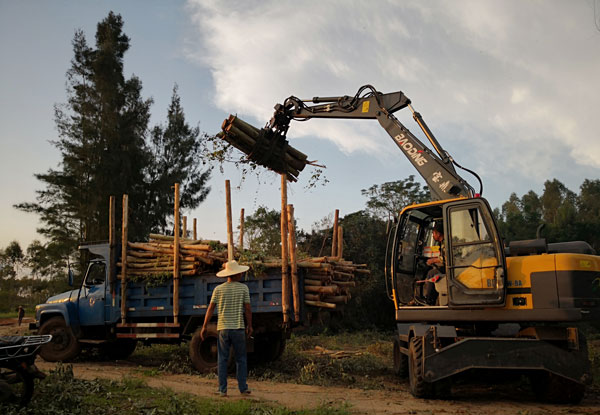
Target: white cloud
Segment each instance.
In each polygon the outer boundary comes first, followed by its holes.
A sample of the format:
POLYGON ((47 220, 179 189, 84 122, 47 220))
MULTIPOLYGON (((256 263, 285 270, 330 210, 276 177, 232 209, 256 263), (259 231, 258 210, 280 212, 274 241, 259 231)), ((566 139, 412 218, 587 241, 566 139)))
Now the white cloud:
MULTIPOLYGON (((600 34, 595 29, 588 2, 534 1, 380 1, 376 2, 320 1, 216 1, 188 0, 190 15, 198 28, 199 38, 188 48, 188 57, 210 68, 215 84, 215 103, 220 109, 248 117, 261 126, 270 118, 274 104, 292 94, 305 99, 317 95, 351 95, 363 84, 370 83, 383 92, 402 90, 411 98, 416 109, 421 112, 440 140, 459 159, 478 150, 476 158, 509 167, 515 174, 532 174, 544 178, 568 168, 571 162, 590 169, 588 174, 597 176, 600 165, 600 119, 597 115, 600 104, 600 34), (472 133, 462 137, 447 137, 449 132, 468 132, 472 133)), ((366 151, 375 154, 385 152, 377 122, 318 121, 295 124, 290 131, 290 137, 315 136, 333 141, 345 152, 366 151)))

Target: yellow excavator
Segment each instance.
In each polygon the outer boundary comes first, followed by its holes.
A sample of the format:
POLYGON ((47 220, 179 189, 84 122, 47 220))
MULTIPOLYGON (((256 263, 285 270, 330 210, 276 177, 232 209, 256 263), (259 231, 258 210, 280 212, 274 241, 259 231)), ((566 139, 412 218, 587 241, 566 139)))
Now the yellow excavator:
POLYGON ((286 135, 292 120, 302 121, 315 118, 352 119, 376 119, 387 132, 427 183, 433 202, 407 206, 400 212, 389 233, 386 260, 386 278, 389 298, 394 302, 397 333, 394 343, 394 371, 401 377, 408 376, 411 393, 417 397, 442 397, 449 395, 453 378, 465 372, 494 373, 504 371, 517 371, 528 376, 534 392, 541 400, 559 402, 579 402, 592 378, 585 337, 574 324, 587 319, 598 319, 600 308, 600 258, 586 242, 547 243, 543 238, 525 241, 515 241, 504 247, 490 204, 481 196, 483 186, 478 176, 472 171, 461 166, 445 151, 403 92, 382 93, 366 84, 353 96, 320 97, 304 100, 292 96, 276 106, 274 116, 260 132, 262 139, 280 147, 287 145, 286 135), (392 113, 408 107, 433 148, 428 147, 405 127, 392 113), (456 172, 458 167, 477 177, 480 187, 479 193, 456 172), (433 274, 429 259, 437 253, 443 260, 443 267, 433 274), (442 245, 432 249, 434 226, 444 235, 442 245), (423 297, 423 285, 431 286, 429 298, 423 297))

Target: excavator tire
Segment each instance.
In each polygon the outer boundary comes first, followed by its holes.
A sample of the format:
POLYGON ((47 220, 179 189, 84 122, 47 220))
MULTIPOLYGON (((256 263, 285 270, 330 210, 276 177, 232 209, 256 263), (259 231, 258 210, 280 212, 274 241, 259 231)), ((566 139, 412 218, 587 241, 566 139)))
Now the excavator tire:
POLYGON ((409 383, 411 394, 418 398, 432 398, 434 395, 434 384, 425 381, 423 374, 423 366, 424 362, 423 349, 423 337, 418 336, 411 338, 409 346, 409 383))

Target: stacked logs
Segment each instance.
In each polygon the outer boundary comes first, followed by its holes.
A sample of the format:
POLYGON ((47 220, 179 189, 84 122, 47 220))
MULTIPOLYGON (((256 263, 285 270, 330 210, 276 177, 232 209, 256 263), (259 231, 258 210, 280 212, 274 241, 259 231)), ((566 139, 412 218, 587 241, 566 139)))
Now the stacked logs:
POLYGON ((324 308, 335 309, 339 306, 348 302, 351 298, 350 289, 356 286, 355 278, 356 274, 367 274, 371 271, 365 269, 366 264, 356 264, 338 257, 322 257, 318 258, 309 258, 304 261, 298 263, 298 266, 305 269, 304 283, 305 301, 307 305, 324 308))
MULTIPOLYGON (((148 242, 128 242, 127 257, 127 274, 139 277, 149 277, 173 273, 174 252, 173 236, 151 234, 148 242)), ((227 251, 218 241, 210 241, 181 239, 180 246, 180 275, 197 275, 210 270, 215 266, 220 267, 222 263, 227 261, 227 251)))
POLYGON ((247 155, 249 159, 280 174, 285 174, 289 181, 295 182, 299 174, 304 168, 306 164, 311 164, 307 160, 307 156, 289 145, 286 139, 270 130, 265 128, 260 130, 242 120, 234 115, 230 115, 222 124, 222 132, 216 135, 225 140, 234 147, 238 149, 247 155))

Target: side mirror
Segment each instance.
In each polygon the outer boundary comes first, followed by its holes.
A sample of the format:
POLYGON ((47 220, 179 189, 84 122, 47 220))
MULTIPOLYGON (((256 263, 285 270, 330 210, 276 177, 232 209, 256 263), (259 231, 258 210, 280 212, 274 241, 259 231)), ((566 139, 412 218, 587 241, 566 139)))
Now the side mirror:
POLYGON ((68 274, 68 285, 72 287, 74 283, 74 279, 73 272, 69 263, 68 274))

